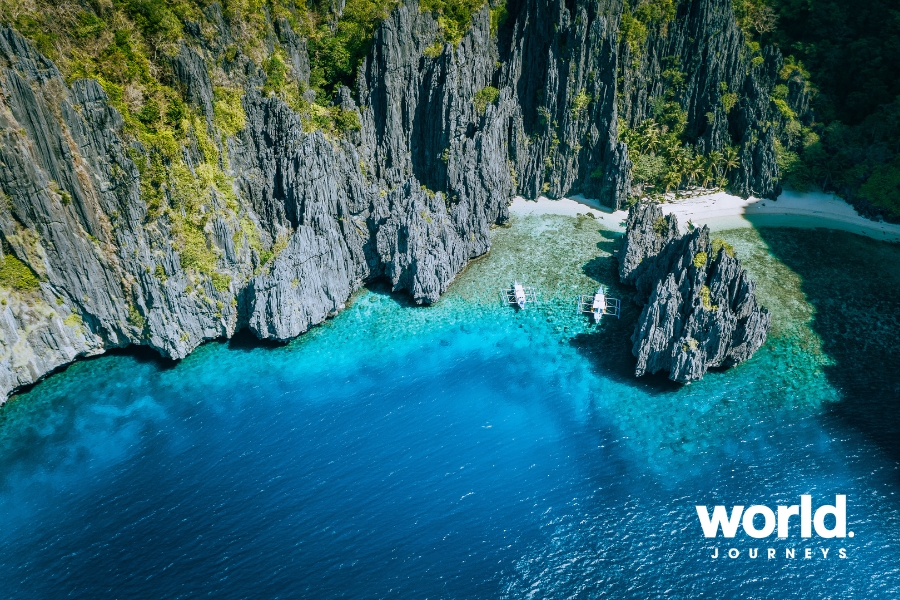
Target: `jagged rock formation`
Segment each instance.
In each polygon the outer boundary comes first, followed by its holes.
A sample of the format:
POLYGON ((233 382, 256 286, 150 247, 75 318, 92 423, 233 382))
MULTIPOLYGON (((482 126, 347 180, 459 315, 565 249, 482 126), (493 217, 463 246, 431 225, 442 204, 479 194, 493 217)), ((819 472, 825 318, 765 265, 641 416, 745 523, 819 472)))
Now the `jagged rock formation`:
MULTIPOLYGON (((739 195, 775 198, 781 193, 774 145, 783 129, 785 117, 773 107, 770 95, 785 61, 776 47, 765 47, 754 59, 733 16, 731 3, 718 0, 696 0, 679 3, 676 20, 650 28, 646 42, 636 56, 628 44, 621 44, 622 84, 622 119, 633 128, 654 113, 654 100, 662 97, 668 88, 675 88, 677 100, 687 112, 686 137, 694 142, 701 154, 720 149, 732 143, 739 148, 740 166, 731 177, 730 190, 739 195), (724 100, 728 93, 737 93, 734 106, 724 100)), ((803 81, 796 78, 791 80, 787 103, 795 113, 802 116, 809 113, 809 92, 803 81)))
MULTIPOLYGON (((639 59, 619 38, 620 0, 509 0, 508 17, 492 36, 489 6, 482 8, 459 45, 443 44, 437 19, 410 1, 395 9, 378 30, 354 90, 341 88, 335 101, 361 125, 339 138, 306 128, 303 118, 280 99, 263 93, 263 67, 230 46, 235 38, 217 3, 204 8, 206 24, 184 23, 185 40, 169 62, 173 84, 207 125, 193 126, 190 143, 182 148, 184 188, 155 180, 152 167, 175 169, 131 134, 114 102, 94 79, 66 82, 56 67, 15 31, 0 27, 0 253, 28 266, 40 283, 27 289, 0 288, 0 399, 72 360, 130 344, 144 344, 178 360, 208 339, 228 337, 244 326, 262 338, 288 340, 341 310, 350 295, 368 279, 385 277, 420 303, 434 302, 470 260, 488 251, 490 227, 508 219, 508 199, 514 195, 559 197, 580 191, 618 209, 630 189, 627 149, 618 139, 619 109, 631 124, 649 112, 665 57, 677 54, 691 77, 681 97, 698 143, 708 150, 737 139, 748 162, 735 183, 740 191, 766 194, 777 188, 766 87, 781 58, 769 51, 762 65, 750 65, 727 1, 697 0, 681 2, 675 22, 652 28, 639 59), (215 88, 223 80, 243 90, 241 128, 226 132, 215 127, 215 88), (744 93, 738 110, 707 119, 720 80, 744 93), (489 86, 499 93, 481 106, 473 100, 489 86)), ((295 81, 306 84, 311 76, 306 44, 285 19, 276 19, 269 44, 283 49, 295 81)), ((731 342, 726 356, 708 355, 702 366, 740 360, 731 342)), ((737 321, 721 338, 742 339, 737 321)), ((743 315, 747 307, 738 302, 731 311, 743 315)), ((716 274, 730 262, 718 257, 716 274)))
POLYGON ((756 304, 755 285, 727 245, 717 240, 711 242, 708 227, 695 229, 682 236, 678 232, 677 218, 671 214, 664 217, 658 204, 638 204, 630 210, 626 233, 618 255, 621 280, 637 287, 636 302, 645 304, 633 336, 633 354, 637 357, 636 376, 665 370, 673 381, 688 382, 701 379, 710 367, 732 367, 750 358, 764 343, 770 326, 770 314, 756 304))

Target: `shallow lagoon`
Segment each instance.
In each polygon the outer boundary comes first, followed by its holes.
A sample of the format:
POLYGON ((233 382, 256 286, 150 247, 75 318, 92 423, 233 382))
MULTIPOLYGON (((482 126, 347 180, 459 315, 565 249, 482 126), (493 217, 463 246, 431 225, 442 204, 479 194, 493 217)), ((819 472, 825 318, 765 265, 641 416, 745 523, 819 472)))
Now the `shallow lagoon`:
POLYGON ((10 401, 0 412, 0 588, 13 598, 137 596, 294 597, 637 597, 658 596, 764 597, 850 595, 892 596, 900 592, 900 285, 900 248, 833 231, 762 229, 724 232, 759 282, 760 300, 773 312, 773 333, 751 362, 683 388, 655 376, 634 380, 629 338, 639 309, 615 281, 614 236, 586 217, 514 216, 511 227, 495 230, 493 253, 471 264, 438 305, 420 309, 376 286, 358 293, 344 313, 287 346, 262 345, 245 337, 205 346, 177 365, 140 351, 81 362, 10 401), (849 540, 752 541, 741 533, 732 544, 710 544, 701 535, 694 504, 793 504, 806 492, 817 506, 847 493, 849 540), (574 311, 577 294, 591 292, 599 280, 625 301, 622 319, 593 328, 574 311), (499 305, 498 289, 517 277, 541 290, 541 306, 519 313, 499 305), (742 549, 737 560, 707 558, 715 545, 742 549), (778 549, 778 560, 746 558, 750 547, 778 549), (828 558, 802 559, 806 548, 831 548, 828 558), (797 548, 797 559, 784 559, 786 548, 797 548))

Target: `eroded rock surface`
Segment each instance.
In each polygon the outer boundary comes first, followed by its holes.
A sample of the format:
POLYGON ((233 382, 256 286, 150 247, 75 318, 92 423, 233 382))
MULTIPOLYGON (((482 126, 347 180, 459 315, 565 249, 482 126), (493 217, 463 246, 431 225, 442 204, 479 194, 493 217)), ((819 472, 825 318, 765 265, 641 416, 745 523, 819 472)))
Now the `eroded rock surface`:
MULTIPOLYGON (((0 289, 0 399, 78 357, 132 344, 147 345, 170 357, 182 359, 200 344, 247 327, 261 338, 289 340, 336 313, 365 281, 382 276, 421 303, 435 302, 470 260, 490 250, 490 227, 506 221, 512 195, 559 197, 581 192, 617 209, 630 193, 628 151, 619 140, 619 117, 632 127, 649 114, 663 84, 666 57, 677 56, 687 79, 680 101, 688 113, 688 130, 705 151, 723 146, 731 130, 746 162, 735 183, 740 191, 767 194, 777 187, 767 88, 782 59, 769 50, 762 64, 750 64, 728 3, 704 0, 681 1, 675 22, 651 27, 639 57, 618 36, 623 6, 618 0, 524 0, 507 2, 508 17, 494 34, 487 4, 458 45, 442 44, 437 19, 412 1, 400 5, 378 29, 354 89, 340 88, 335 102, 361 125, 338 138, 305 127, 301 116, 280 99, 262 93, 266 75, 260 65, 229 46, 235 38, 216 3, 206 7, 207 26, 185 23, 185 41, 168 63, 177 90, 198 115, 192 142, 183 149, 183 186, 152 181, 154 152, 131 135, 113 101, 95 80, 65 81, 55 65, 12 29, 0 28, 0 228, 2 255, 23 264, 38 281, 37 285, 0 289), (241 87, 242 128, 224 133, 214 126, 217 84, 241 87), (742 93, 741 103, 729 113, 718 109, 721 82, 742 93), (497 89, 496 99, 480 105, 474 99, 486 88, 497 89)), ((642 319, 649 329, 639 342, 640 370, 671 369, 679 381, 697 377, 710 365, 741 361, 758 347, 767 317, 753 306, 752 285, 731 257, 716 256, 708 269, 682 272, 644 286, 660 319, 642 319), (697 286, 710 287, 717 311, 697 310, 697 286), (673 352, 681 339, 689 350, 673 352)), ((296 82, 309 82, 310 64, 306 42, 280 18, 268 43, 280 44, 296 82)), ((668 245, 647 235, 647 246, 625 252, 629 272, 668 245)), ((709 242, 702 232, 681 243, 685 257, 709 242)), ((668 222, 666 237, 678 229, 668 222)))
POLYGON ((644 305, 633 336, 633 353, 637 360, 635 376, 665 371, 672 380, 684 383, 701 379, 709 368, 734 366, 750 358, 764 344, 770 325, 770 313, 756 302, 755 285, 728 245, 720 240, 711 240, 708 227, 698 228, 680 236, 675 215, 664 216, 658 204, 638 204, 630 210, 627 229, 618 256, 622 281, 636 286, 636 302, 644 305))

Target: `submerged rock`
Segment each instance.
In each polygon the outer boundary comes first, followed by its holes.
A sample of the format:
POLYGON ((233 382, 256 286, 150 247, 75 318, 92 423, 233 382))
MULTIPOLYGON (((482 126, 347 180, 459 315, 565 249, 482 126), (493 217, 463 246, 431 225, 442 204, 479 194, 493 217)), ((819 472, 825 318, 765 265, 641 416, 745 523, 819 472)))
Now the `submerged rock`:
POLYGON ((709 368, 734 366, 750 358, 764 343, 770 326, 770 313, 756 303, 755 286, 727 243, 719 239, 711 240, 708 227, 694 229, 680 236, 675 215, 664 216, 658 204, 638 204, 630 210, 626 232, 618 256, 621 280, 636 287, 635 301, 645 305, 632 338, 634 355, 637 359, 635 376, 665 371, 673 381, 688 382, 701 379, 709 368))

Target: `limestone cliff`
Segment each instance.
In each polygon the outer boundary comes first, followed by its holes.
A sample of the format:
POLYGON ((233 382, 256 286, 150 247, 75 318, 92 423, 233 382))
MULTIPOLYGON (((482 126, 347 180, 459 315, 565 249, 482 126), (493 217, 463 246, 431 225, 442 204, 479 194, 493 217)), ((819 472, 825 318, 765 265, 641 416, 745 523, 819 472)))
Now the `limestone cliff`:
POLYGON ((637 288, 636 301, 644 305, 633 336, 633 353, 637 359, 635 376, 666 370, 673 381, 688 382, 701 379, 709 368, 734 366, 750 358, 764 344, 770 325, 770 314, 756 304, 755 285, 734 255, 733 249, 722 240, 710 240, 709 229, 704 226, 680 236, 676 217, 671 214, 664 217, 658 204, 639 204, 630 209, 626 232, 618 256, 621 280, 637 288))
MULTIPOLYGON (((183 117, 186 143, 176 143, 155 132, 150 145, 116 107, 129 99, 112 98, 97 79, 64 78, 56 66, 12 28, 0 27, 0 264, 24 270, 28 284, 0 286, 0 399, 78 357, 137 343, 179 360, 206 340, 230 336, 245 326, 262 338, 289 340, 340 311, 351 294, 371 278, 385 277, 420 303, 435 302, 470 260, 489 251, 491 227, 508 219, 508 199, 514 195, 559 197, 580 191, 618 209, 630 194, 628 150, 618 137, 619 118, 633 124, 648 114, 664 80, 660 65, 677 55, 689 77, 677 97, 688 114, 690 135, 707 151, 736 142, 744 161, 732 184, 743 193, 773 194, 778 186, 767 88, 781 58, 772 50, 751 61, 727 1, 684 0, 672 22, 653 25, 639 49, 620 37, 624 4, 619 0, 510 0, 492 32, 491 5, 483 6, 458 44, 444 41, 437 18, 411 1, 400 5, 379 27, 354 89, 340 88, 333 108, 359 124, 340 135, 310 127, 310 120, 267 88, 264 64, 233 49, 234 35, 216 3, 204 8, 204 23, 184 22, 184 40, 168 61, 168 77, 196 116, 183 117), (722 82, 743 92, 738 109, 728 113, 714 108, 722 82), (219 113, 229 105, 216 95, 223 84, 241 90, 229 120, 219 113)), ((302 84, 311 77, 307 45, 286 20, 265 15, 274 32, 264 43, 286 56, 291 76, 302 84)), ((738 350, 705 358, 703 365, 738 359, 738 350)), ((714 272, 736 268, 728 258, 717 257, 714 272)))

